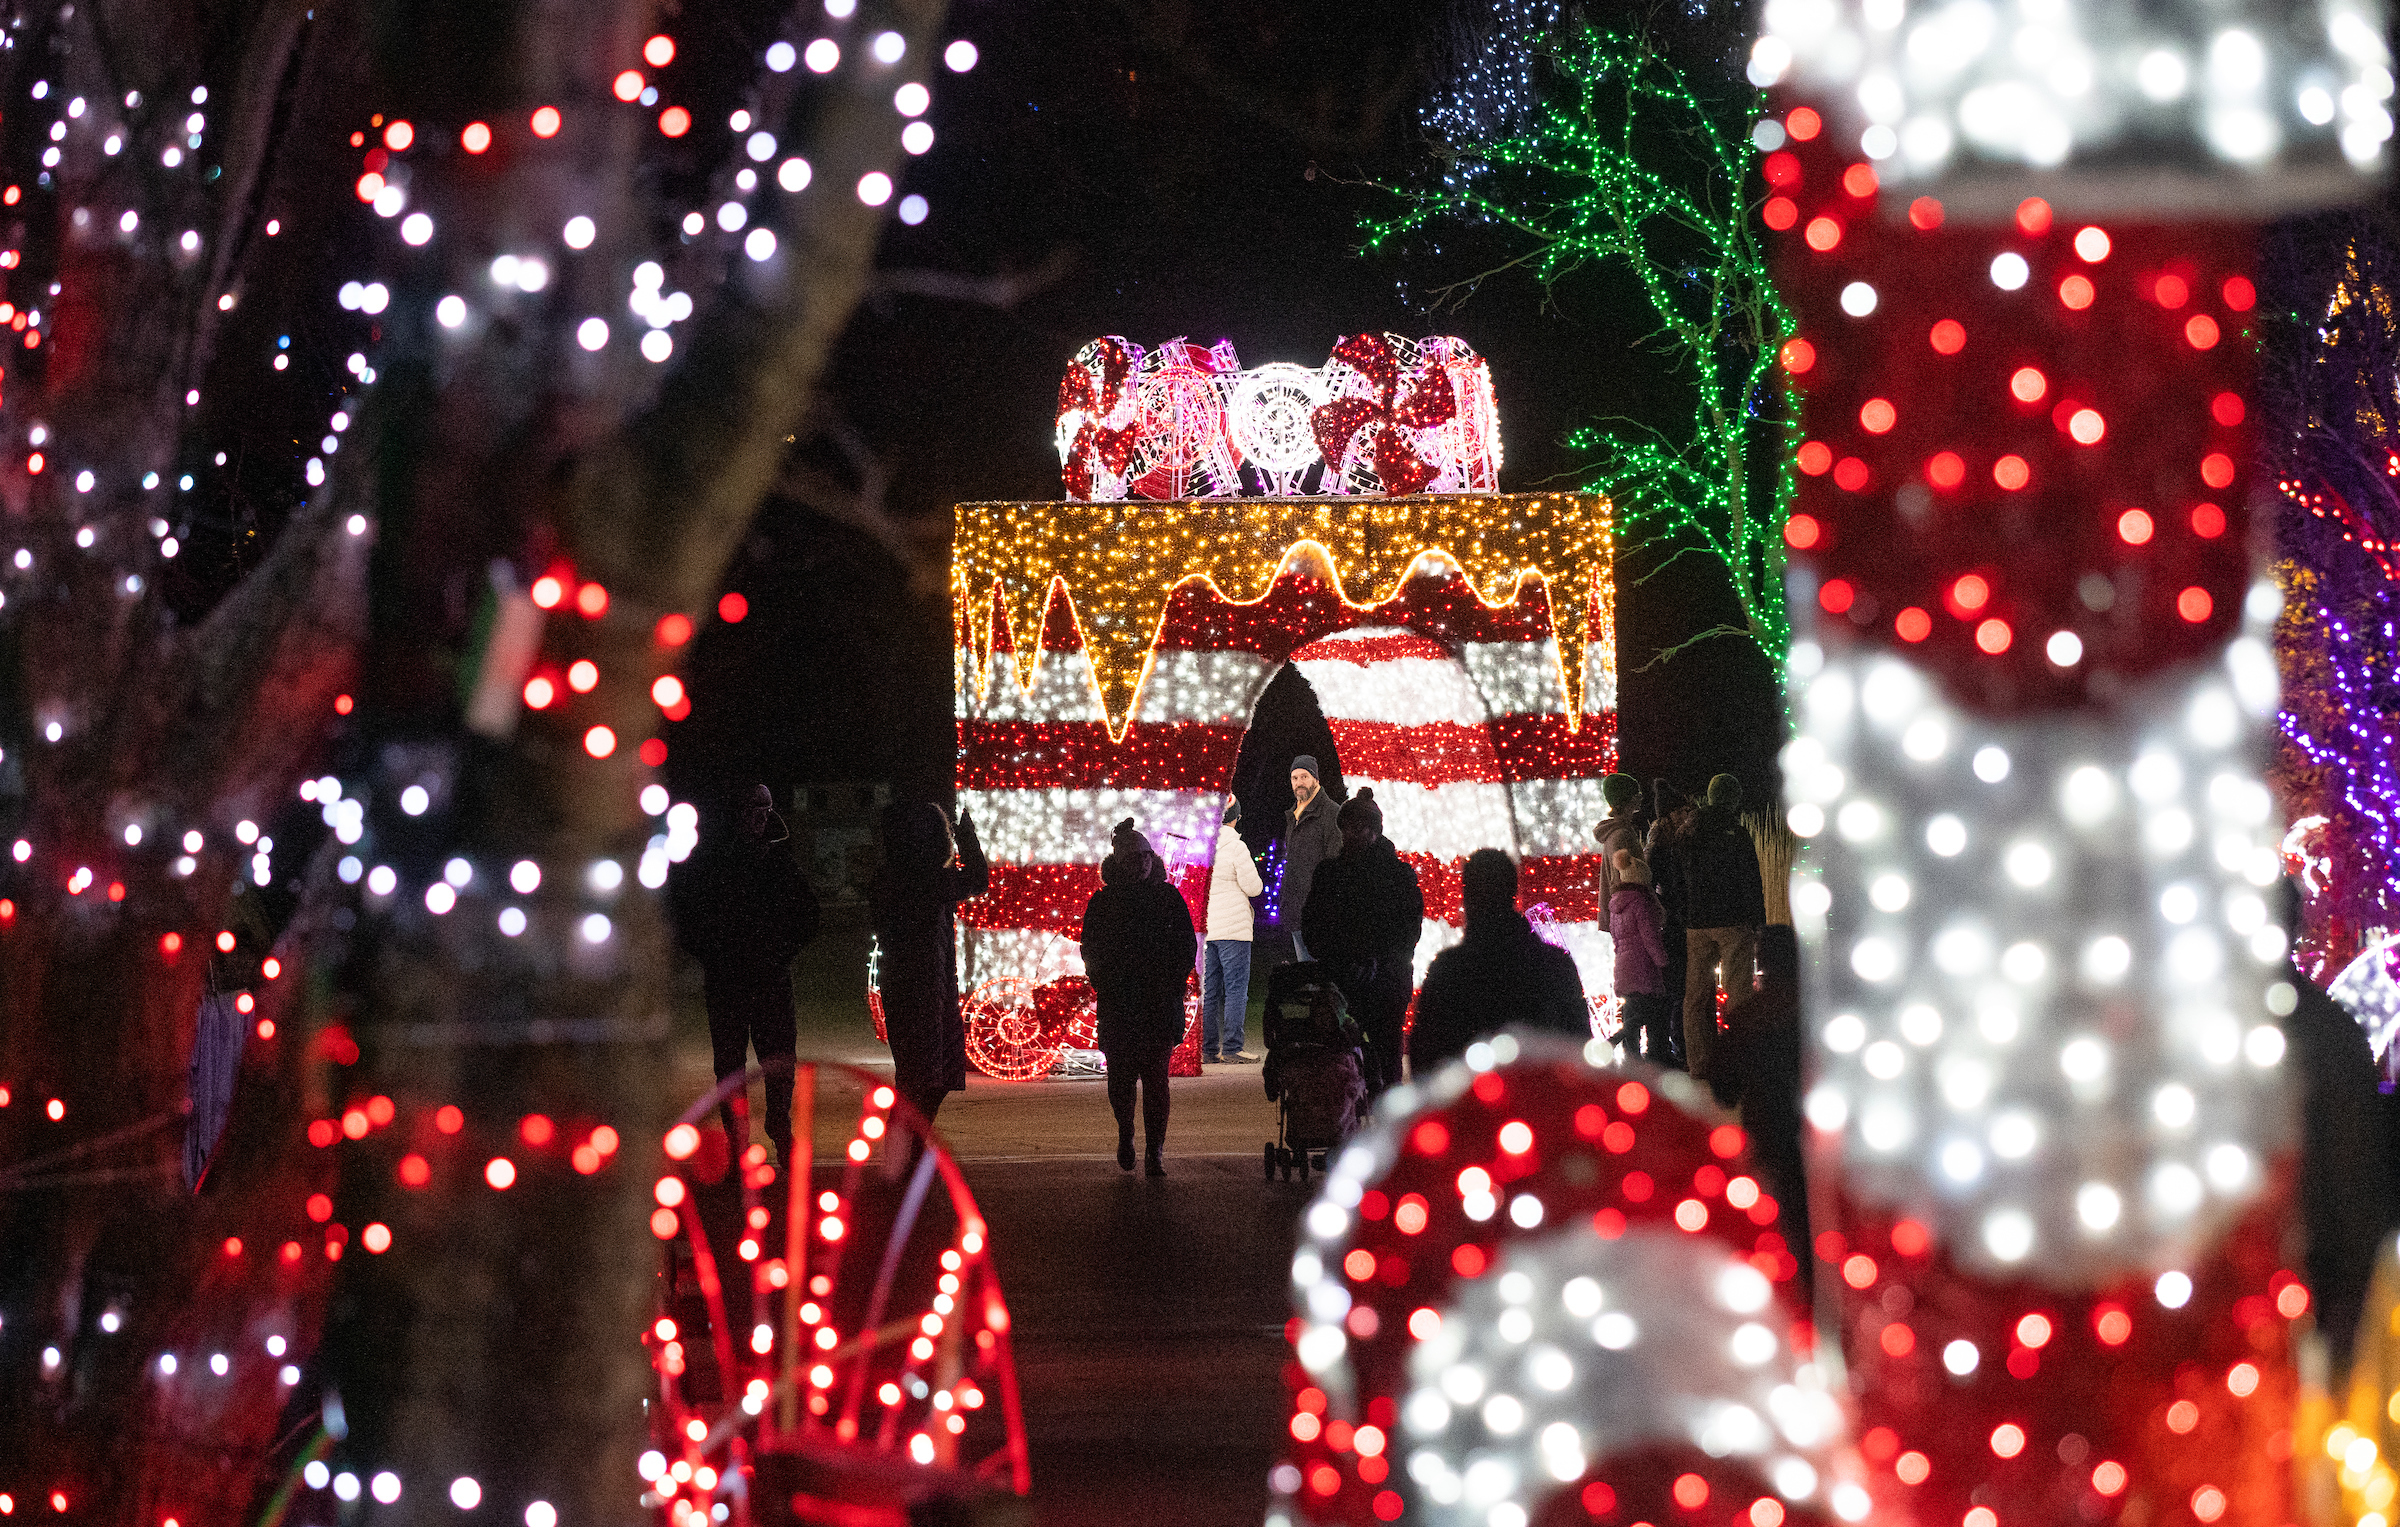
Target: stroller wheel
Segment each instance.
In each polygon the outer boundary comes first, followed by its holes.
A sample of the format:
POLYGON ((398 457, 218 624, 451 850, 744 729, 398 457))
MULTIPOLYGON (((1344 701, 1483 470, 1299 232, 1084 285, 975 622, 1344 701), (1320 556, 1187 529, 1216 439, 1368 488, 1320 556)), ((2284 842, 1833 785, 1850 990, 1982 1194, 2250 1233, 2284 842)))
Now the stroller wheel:
POLYGON ((1309 1181, 1311 1163, 1310 1154, 1305 1148, 1295 1152, 1298 1176, 1298 1180, 1304 1185, 1309 1181))
POLYGON ((1272 1183, 1276 1174, 1277 1160, 1277 1148, 1271 1141, 1264 1146, 1264 1179, 1272 1183))

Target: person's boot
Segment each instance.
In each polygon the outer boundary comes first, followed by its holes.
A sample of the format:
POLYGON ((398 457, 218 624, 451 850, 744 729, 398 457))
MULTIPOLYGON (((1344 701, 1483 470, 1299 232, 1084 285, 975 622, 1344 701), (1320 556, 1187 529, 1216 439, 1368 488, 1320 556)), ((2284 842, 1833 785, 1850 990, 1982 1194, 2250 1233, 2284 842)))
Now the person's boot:
MULTIPOLYGON (((1163 1146, 1152 1145, 1147 1148, 1145 1156, 1145 1175, 1152 1177, 1162 1177, 1167 1174, 1163 1162, 1163 1146)), ((1130 1149, 1129 1146, 1123 1156, 1124 1163, 1130 1170, 1130 1149)))
POLYGON ((1134 1169, 1135 1159, 1131 1131, 1121 1132, 1117 1153, 1117 1163, 1123 1171, 1130 1172, 1134 1169))

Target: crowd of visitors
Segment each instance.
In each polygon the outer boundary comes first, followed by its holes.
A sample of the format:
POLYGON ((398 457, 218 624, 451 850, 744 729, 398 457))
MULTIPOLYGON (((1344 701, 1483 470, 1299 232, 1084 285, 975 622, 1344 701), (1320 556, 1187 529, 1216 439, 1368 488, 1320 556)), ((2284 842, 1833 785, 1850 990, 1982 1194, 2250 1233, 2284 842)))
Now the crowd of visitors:
MULTIPOLYGON (((1768 1132, 1796 1138, 1797 958, 1789 928, 1765 929, 1765 893, 1736 778, 1718 774, 1696 804, 1659 782, 1648 804, 1638 780, 1614 773, 1601 783, 1607 815, 1594 826, 1597 924, 1611 935, 1625 1051, 1703 1079, 1728 1104, 1748 1093, 1768 1132)), ((1414 966, 1427 909, 1417 872, 1385 834, 1383 813, 1370 788, 1335 806, 1310 755, 1292 759, 1293 807, 1282 822, 1281 918, 1296 960, 1333 985, 1364 1036, 1365 1086, 1377 1093, 1402 1079, 1405 1062, 1424 1073, 1505 1027, 1589 1037, 1589 1009, 1574 958, 1540 936, 1518 905, 1518 865, 1497 847, 1473 852, 1461 867, 1462 939, 1433 960, 1419 991, 1414 966)), ((1122 1169, 1132 1171, 1137 1103, 1147 1174, 1163 1176, 1171 1055, 1184 1036, 1191 977, 1201 976, 1201 1058, 1218 1063, 1256 1063, 1244 1046, 1257 902, 1266 888, 1229 799, 1223 811, 1200 925, 1135 820, 1118 822, 1080 928, 1080 953, 1094 996, 1122 1169)), ((789 961, 814 932, 819 911, 764 784, 704 815, 699 843, 668 889, 680 941, 701 964, 717 1076, 740 1074, 753 1050, 767 1073, 765 1131, 780 1153, 790 1152, 795 1034, 789 961)), ((970 817, 920 802, 887 806, 881 824, 883 863, 869 899, 882 956, 880 987, 897 1091, 927 1124, 965 1080, 966 1056, 957 969, 956 906, 986 891, 990 873, 970 817)), ((722 1107, 727 1139, 737 1157, 749 1145, 747 1094, 737 1089, 722 1107)))

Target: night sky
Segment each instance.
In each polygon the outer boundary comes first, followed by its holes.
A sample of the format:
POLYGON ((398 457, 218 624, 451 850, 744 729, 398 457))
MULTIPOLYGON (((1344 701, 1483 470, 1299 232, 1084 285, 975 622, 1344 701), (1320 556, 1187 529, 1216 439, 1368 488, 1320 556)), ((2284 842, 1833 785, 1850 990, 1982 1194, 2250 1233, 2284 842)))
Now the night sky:
MULTIPOLYGON (((1341 335, 1366 330, 1462 336, 1489 360, 1503 422, 1506 490, 1577 484, 1587 464, 1562 441, 1575 425, 1619 415, 1675 429, 1686 399, 1643 340, 1651 324, 1629 280, 1606 270, 1576 274, 1547 292, 1521 271, 1493 275, 1456 308, 1429 313, 1434 291, 1494 268, 1521 250, 1485 231, 1454 227, 1410 247, 1363 254, 1361 219, 1398 207, 1385 185, 1422 184, 1434 164, 1418 113, 1455 64, 1474 5, 1415 0, 1177 3, 1167 0, 960 0, 951 27, 982 50, 972 74, 944 77, 931 118, 940 136, 903 185, 932 204, 922 227, 891 226, 880 261, 894 284, 856 314, 827 385, 819 437, 795 444, 794 493, 768 504, 726 581, 751 599, 746 622, 705 626, 691 663, 695 718, 670 729, 669 776, 680 797, 747 774, 776 783, 885 780, 906 793, 942 795, 952 768, 947 543, 951 506, 962 500, 1062 496, 1051 427, 1057 381, 1074 351, 1093 337, 1232 339, 1246 367, 1277 359, 1318 365, 1341 335), (863 471, 882 478, 882 505, 897 527, 881 541, 840 519, 863 471), (1009 306, 926 294, 924 287, 1029 275, 1009 306)), ((1770 791, 1779 723, 1763 662, 1739 643, 1714 642, 1626 682, 1622 714, 1628 767, 1696 788, 1720 768, 1770 791)), ((1688 557, 1671 574, 1620 595, 1626 660, 1739 612, 1720 573, 1688 557)), ((1730 82, 1738 22, 1697 9, 1653 14, 1688 73, 1730 82)), ((1621 548, 1620 587, 1639 569, 1640 550, 1621 548)))

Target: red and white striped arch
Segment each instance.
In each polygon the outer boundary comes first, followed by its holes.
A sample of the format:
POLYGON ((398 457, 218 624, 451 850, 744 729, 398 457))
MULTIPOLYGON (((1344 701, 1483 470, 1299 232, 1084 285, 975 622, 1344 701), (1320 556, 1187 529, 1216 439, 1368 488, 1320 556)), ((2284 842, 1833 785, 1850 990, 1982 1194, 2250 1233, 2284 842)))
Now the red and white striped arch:
POLYGON ((1590 828, 1605 812, 1597 787, 1616 759, 1614 622, 1606 585, 1596 591, 1579 726, 1570 726, 1545 591, 1529 581, 1513 605, 1486 607, 1449 563, 1429 555, 1389 602, 1350 606, 1321 580, 1289 569, 1259 601, 1235 604, 1199 580, 1181 586, 1169 603, 1131 723, 1113 742, 1067 591, 1054 587, 1037 647, 996 612, 988 662, 957 621, 958 804, 973 813, 992 867, 991 893, 962 910, 962 983, 1015 975, 1038 984, 1081 973, 1074 937, 1116 821, 1132 816, 1169 861, 1171 877, 1201 918, 1223 800, 1258 697, 1286 661, 1310 681, 1332 729, 1345 781, 1374 787, 1390 838, 1418 869, 1429 911, 1418 971, 1459 932, 1458 866, 1477 847, 1503 847, 1521 858, 1523 904, 1544 903, 1595 999, 1610 993, 1606 942, 1597 930, 1590 828))

